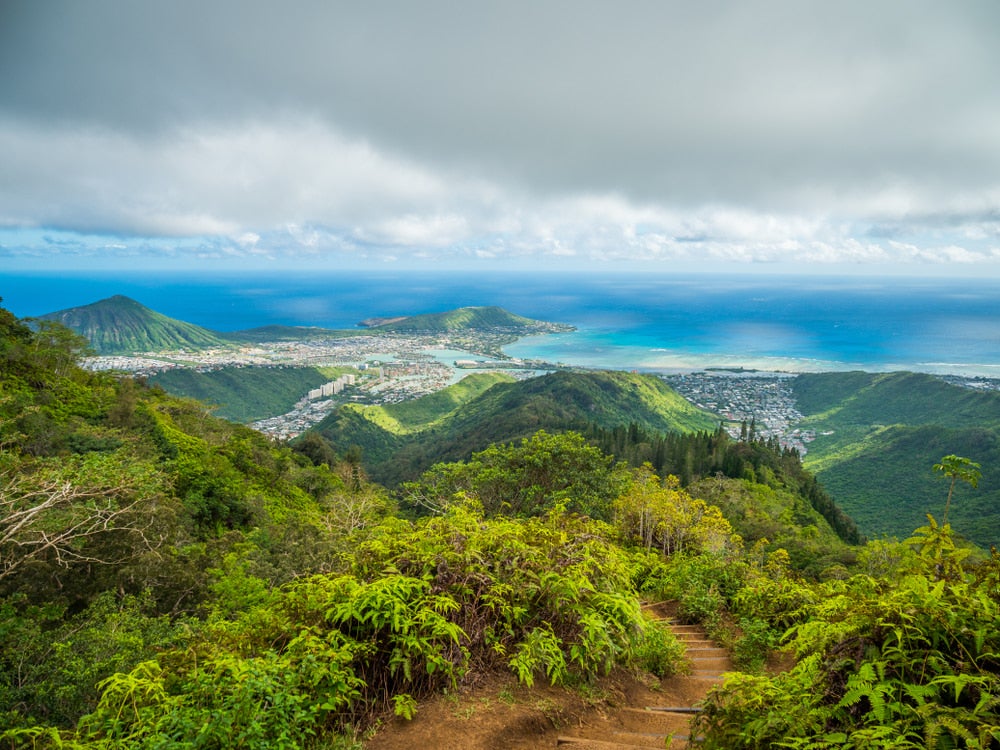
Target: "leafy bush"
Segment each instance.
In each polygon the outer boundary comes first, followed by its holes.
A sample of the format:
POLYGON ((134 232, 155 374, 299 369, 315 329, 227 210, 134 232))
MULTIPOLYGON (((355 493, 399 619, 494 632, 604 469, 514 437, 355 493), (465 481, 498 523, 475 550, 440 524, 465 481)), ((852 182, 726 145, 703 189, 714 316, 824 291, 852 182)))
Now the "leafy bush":
POLYGON ((1000 611, 995 584, 1000 558, 987 563, 972 575, 964 571, 949 528, 930 524, 912 539, 923 567, 894 581, 878 581, 862 575, 845 582, 826 582, 809 618, 792 627, 790 644, 800 660, 790 672, 771 678, 730 677, 723 689, 714 692, 697 722, 709 748, 752 748, 775 747, 807 748, 996 747, 1000 742, 1000 633, 995 627, 1000 611))
MULTIPOLYGON (((446 516, 412 524, 389 518, 358 546, 355 563, 346 574, 311 576, 269 592, 233 558, 216 587, 224 595, 213 619, 194 631, 187 647, 167 650, 129 671, 107 677, 97 709, 80 721, 74 741, 99 747, 296 747, 388 711, 412 717, 420 697, 455 684, 473 672, 506 666, 528 685, 541 676, 553 683, 589 679, 618 665, 634 664, 663 675, 677 668, 681 648, 670 635, 644 624, 631 583, 637 561, 613 542, 613 530, 600 523, 559 513, 528 519, 487 519, 470 507, 456 507, 446 516)), ((49 736, 38 728, 37 741, 49 736)))
POLYGON ((754 576, 750 584, 737 591, 733 598, 733 610, 738 616, 762 621, 771 627, 782 632, 796 624, 809 618, 820 597, 820 588, 791 577, 783 576, 777 579, 764 576, 754 576))
POLYGON ((647 466, 633 471, 633 480, 629 489, 618 497, 614 504, 615 523, 627 539, 640 543, 648 551, 655 547, 665 554, 674 554, 682 552, 717 552, 740 545, 740 541, 719 509, 691 496, 681 488, 676 477, 670 476, 663 481, 647 466))
POLYGON ((0 604, 0 705, 18 709, 0 717, 0 730, 41 721, 60 727, 71 727, 80 716, 96 707, 100 694, 97 683, 120 671, 127 671, 159 650, 177 644, 184 630, 166 618, 150 615, 153 603, 150 596, 117 598, 106 592, 98 597, 83 611, 68 617, 62 608, 50 605, 45 607, 27 606, 22 597, 13 597, 0 604))
POLYGON ((540 431, 516 444, 494 445, 476 454, 466 463, 437 464, 427 471, 420 480, 403 485, 404 503, 411 507, 439 512, 463 497, 475 498, 489 516, 500 514, 523 517, 542 515, 558 506, 605 521, 611 517, 611 502, 627 487, 629 480, 624 467, 613 464, 613 459, 587 443, 580 434, 570 432, 554 435, 540 431))
POLYGON ((748 672, 755 673, 761 671, 771 650, 776 644, 780 635, 764 620, 743 617, 738 622, 738 634, 732 646, 732 656, 734 664, 738 669, 748 672))
POLYGON ((685 647, 669 629, 649 623, 640 636, 636 645, 632 663, 637 668, 653 674, 658 677, 662 678, 678 673, 680 666, 685 663, 685 647))

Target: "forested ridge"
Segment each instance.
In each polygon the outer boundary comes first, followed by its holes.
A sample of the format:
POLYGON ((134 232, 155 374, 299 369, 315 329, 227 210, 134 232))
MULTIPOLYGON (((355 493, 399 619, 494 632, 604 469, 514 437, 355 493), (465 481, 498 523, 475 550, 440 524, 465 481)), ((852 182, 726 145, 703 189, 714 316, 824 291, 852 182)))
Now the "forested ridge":
POLYGON ((373 479, 392 487, 413 478, 437 462, 462 460, 494 443, 523 439, 540 429, 585 431, 591 425, 609 428, 634 423, 651 432, 710 430, 718 425, 718 417, 691 404, 655 376, 621 372, 559 372, 527 380, 499 382, 484 391, 473 391, 459 383, 439 395, 426 396, 413 403, 381 407, 349 406, 336 410, 313 429, 341 450, 354 445, 360 450, 365 467, 373 479), (395 429, 391 424, 399 413, 405 415, 407 430, 395 429), (455 398, 444 410, 436 402, 449 393, 455 398), (417 411, 424 413, 422 420, 414 418, 417 411))
POLYGON ((699 622, 731 650, 740 669, 712 694, 697 724, 707 748, 999 747, 1000 558, 958 543, 944 515, 964 502, 954 488, 978 484, 979 467, 951 455, 934 469, 940 493, 925 524, 903 540, 877 539, 858 546, 807 491, 811 480, 792 454, 757 440, 734 441, 709 428, 679 439, 639 424, 626 412, 617 426, 532 432, 438 461, 391 492, 369 481, 358 454, 314 434, 293 449, 216 417, 201 402, 179 399, 131 379, 83 371, 76 364, 85 342, 52 322, 27 325, 0 308, 0 742, 11 748, 360 748, 385 716, 413 717, 427 697, 501 672, 527 685, 545 682, 581 692, 616 668, 663 677, 686 669, 678 641, 643 616, 639 599, 675 600, 680 617, 699 622), (769 652, 784 643, 793 650, 795 666, 775 676, 761 671, 769 652))
POLYGON ((982 465, 983 479, 975 489, 965 486, 956 489, 960 500, 951 519, 956 531, 986 548, 1000 542, 1000 393, 960 387, 928 374, 900 372, 896 373, 830 373, 799 375, 792 381, 797 405, 805 417, 800 427, 815 430, 817 436, 805 458, 805 463, 865 534, 906 536, 912 529, 924 523, 926 513, 940 493, 939 481, 930 468, 943 454, 970 456, 982 465))

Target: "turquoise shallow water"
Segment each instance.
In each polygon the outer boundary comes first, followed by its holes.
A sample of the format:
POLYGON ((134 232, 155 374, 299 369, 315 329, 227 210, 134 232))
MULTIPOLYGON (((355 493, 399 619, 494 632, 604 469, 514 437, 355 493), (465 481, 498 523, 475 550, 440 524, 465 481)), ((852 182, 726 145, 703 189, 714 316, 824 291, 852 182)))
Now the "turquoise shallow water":
POLYGON ((273 324, 351 327, 368 316, 435 312, 468 305, 497 305, 526 316, 577 325, 576 333, 524 339, 507 350, 512 355, 593 367, 680 370, 710 366, 807 371, 838 369, 911 370, 1000 376, 1000 293, 994 280, 965 280, 695 276, 469 274, 453 273, 344 272, 309 275, 132 275, 0 274, 0 296, 5 307, 23 318, 87 303, 115 294, 125 294, 167 315, 223 332, 273 324))
MULTIPOLYGON (((529 337, 505 348, 505 352, 513 357, 596 368, 629 369, 669 372, 680 372, 710 368, 739 368, 791 372, 815 372, 856 369, 879 370, 914 369, 918 364, 859 362, 792 356, 754 351, 752 339, 744 346, 736 340, 731 351, 704 352, 692 350, 680 342, 674 346, 650 345, 657 342, 636 342, 621 333, 596 330, 583 330, 575 333, 541 337, 529 337)), ((987 365, 980 368, 969 365, 980 374, 987 374, 995 369, 987 365)), ((931 364, 924 363, 922 371, 932 371, 931 364)), ((953 372, 954 368, 943 367, 942 371, 953 372)), ((1000 376, 1000 364, 994 371, 1000 376)))

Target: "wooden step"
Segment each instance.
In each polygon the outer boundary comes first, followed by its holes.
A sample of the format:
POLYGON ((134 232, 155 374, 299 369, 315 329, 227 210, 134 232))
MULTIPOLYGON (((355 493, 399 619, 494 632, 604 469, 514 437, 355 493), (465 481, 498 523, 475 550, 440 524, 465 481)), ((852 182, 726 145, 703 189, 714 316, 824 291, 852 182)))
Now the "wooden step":
MULTIPOLYGON (((557 746, 569 748, 576 750, 636 750, 636 748, 648 748, 652 747, 663 748, 667 746, 665 737, 661 737, 658 744, 646 744, 638 745, 626 741, 604 740, 568 736, 557 738, 557 746)), ((686 750, 689 746, 686 736, 675 736, 669 746, 671 750, 686 750)))
MULTIPOLYGON (((633 706, 619 708, 611 712, 607 719, 590 726, 581 727, 571 735, 558 736, 556 744, 569 750, 637 750, 668 747, 672 750, 686 750, 694 745, 689 739, 691 719, 701 710, 693 706, 633 706)), ((733 668, 727 651, 710 639, 702 626, 695 624, 683 624, 669 614, 676 611, 676 603, 644 602, 640 604, 648 622, 657 627, 668 629, 684 647, 686 657, 693 671, 688 675, 679 675, 673 679, 688 682, 685 689, 694 695, 704 695, 712 686, 721 682, 723 673, 733 668)))
POLYGON ((582 750, 633 750, 637 747, 643 747, 628 743, 611 740, 602 740, 578 737, 559 736, 556 742, 557 746, 564 747, 578 748, 582 750))
POLYGON ((665 747, 667 739, 671 737, 671 734, 636 732, 632 732, 621 730, 614 730, 609 741, 625 743, 637 747, 653 747, 661 749, 665 747))
POLYGON ((578 734, 559 738, 565 746, 569 741, 578 742, 592 742, 609 743, 634 748, 664 748, 671 735, 652 733, 639 733, 617 730, 602 732, 596 729, 583 730, 578 734))
POLYGON ((687 733, 693 714, 677 711, 659 711, 642 708, 620 708, 617 714, 624 730, 632 732, 664 734, 679 733, 687 733))
POLYGON ((691 664, 692 668, 697 671, 702 670, 714 670, 722 672, 734 671, 734 666, 731 660, 728 656, 692 656, 687 658, 691 664))

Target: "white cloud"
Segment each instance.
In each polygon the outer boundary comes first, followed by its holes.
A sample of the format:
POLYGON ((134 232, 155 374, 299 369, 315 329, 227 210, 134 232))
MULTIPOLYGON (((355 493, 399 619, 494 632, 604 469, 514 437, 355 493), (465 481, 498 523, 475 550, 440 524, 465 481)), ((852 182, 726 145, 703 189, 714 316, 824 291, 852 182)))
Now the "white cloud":
POLYGON ((0 196, 0 254, 26 262, 56 254, 85 260, 147 255, 151 258, 247 259, 257 263, 431 262, 560 260, 573 264, 628 264, 667 268, 674 264, 762 263, 967 265, 1000 261, 1000 187, 942 195, 940 188, 892 177, 871 190, 840 191, 833 185, 816 185, 801 206, 756 207, 755 202, 638 200, 626 190, 548 190, 498 175, 492 180, 475 171, 401 155, 364 138, 350 136, 318 118, 286 115, 170 129, 148 136, 61 122, 44 127, 0 116, 0 153, 6 154, 0 196), (18 227, 35 227, 59 234, 59 243, 18 227))
POLYGON ((340 224, 378 220, 387 212, 408 211, 451 202, 458 190, 469 191, 469 184, 451 185, 442 175, 379 151, 363 141, 351 140, 314 121, 255 123, 205 131, 185 130, 163 134, 150 141, 103 131, 82 131, 68 127, 41 130, 9 121, 0 121, 0 149, 5 155, 5 178, 0 184, 5 225, 45 225, 84 230, 108 225, 138 235, 195 236, 221 234, 241 237, 288 222, 340 224))
POLYGON ((468 223, 464 217, 455 214, 439 215, 434 214, 422 216, 413 214, 388 218, 367 229, 359 229, 354 233, 359 239, 370 243, 416 247, 444 247, 466 241, 471 238, 468 223))

